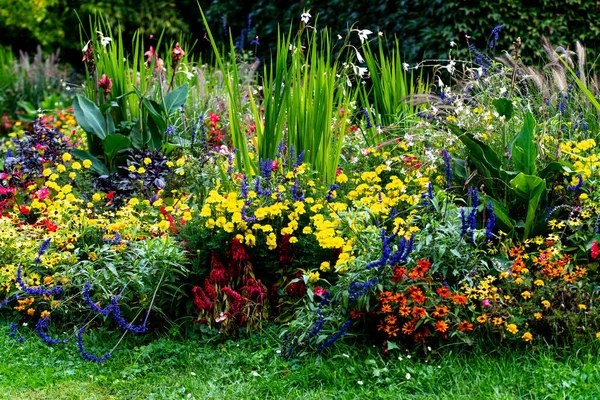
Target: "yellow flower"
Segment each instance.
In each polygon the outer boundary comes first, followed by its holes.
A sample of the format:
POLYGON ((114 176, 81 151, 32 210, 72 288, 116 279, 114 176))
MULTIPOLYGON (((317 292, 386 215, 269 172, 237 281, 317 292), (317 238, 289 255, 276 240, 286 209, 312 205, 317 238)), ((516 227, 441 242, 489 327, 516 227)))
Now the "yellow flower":
POLYGON ((83 161, 83 167, 87 169, 91 168, 92 164, 93 163, 89 160, 87 159, 83 161))
POLYGON ((92 252, 88 253, 88 259, 91 261, 96 261, 98 258, 97 254, 95 252, 92 252))
POLYGON ((534 281, 534 285, 539 286, 543 286, 545 285, 543 281, 544 280, 539 279, 534 281))
POLYGON ((76 173, 75 172, 71 172, 70 174, 69 172, 69 178, 73 180, 75 179, 76 175, 76 173))
POLYGON ((537 319, 542 319, 543 316, 542 313, 538 312, 534 314, 534 317, 537 319))
POLYGON ((141 167, 136 171, 140 174, 144 174, 146 172, 145 168, 141 167))
POLYGON ((477 317, 477 321, 482 324, 488 321, 486 320, 488 319, 486 314, 483 314, 477 317))
POLYGON ((528 342, 531 341, 533 336, 532 335, 530 332, 525 332, 522 336, 522 338, 523 340, 528 342))
POLYGON ((42 319, 49 318, 50 316, 50 312, 46 310, 45 310, 41 312, 40 316, 42 319))
MULTIPOLYGON (((66 171, 66 167, 62 164, 58 164, 56 167, 57 171, 60 173, 62 173, 66 171)), ((65 154, 67 154, 66 152, 65 154)))
POLYGON ((580 310, 585 310, 587 309, 586 305, 582 304, 579 304, 578 306, 580 310))
POLYGON ((320 275, 318 271, 316 272, 310 272, 309 275, 308 282, 311 283, 317 282, 320 278, 320 275))
POLYGON ((519 284, 523 283, 523 279, 519 277, 515 279, 515 283, 519 284))
POLYGON ((48 177, 52 173, 50 169, 46 168, 45 168, 42 173, 44 177, 48 177))
POLYGON ((146 166, 147 165, 151 164, 152 160, 151 159, 146 157, 147 158, 144 158, 143 162, 146 166))
POLYGON ((322 262, 320 266, 320 270, 323 272, 325 272, 329 271, 331 267, 329 262, 322 262))
POLYGON ((600 332, 597 332, 596 334, 596 338, 600 340, 600 332))
POLYGON ((525 291, 524 292, 523 291, 521 295, 524 299, 528 299, 531 298, 532 295, 531 294, 529 291, 525 291))
POLYGON ((336 178, 336 182, 342 184, 346 183, 348 181, 348 177, 344 173, 340 173, 336 178))
POLYGON ((289 239, 289 243, 292 243, 293 244, 298 242, 298 240, 296 236, 291 236, 289 239))
POLYGON ((543 299, 542 304, 546 309, 550 308, 551 305, 549 301, 548 300, 544 300, 543 299))
POLYGON ((134 197, 129 200, 128 204, 133 207, 139 204, 139 199, 138 199, 134 197))
POLYGON ((27 308, 27 313, 29 316, 33 316, 35 313, 35 309, 31 308, 29 308, 28 310, 27 308))
POLYGON ((500 317, 495 317, 494 319, 493 317, 492 323, 493 321, 494 325, 501 325, 503 323, 503 319, 500 317))
POLYGON ((71 160, 72 158, 72 156, 68 153, 64 153, 63 152, 62 157, 63 162, 67 162, 71 160))
POLYGON ((511 333, 514 334, 516 334, 518 331, 518 329, 516 325, 514 324, 507 324, 506 326, 506 330, 511 333))
POLYGON ((134 172, 136 171, 136 167, 134 165, 130 165, 128 168, 128 169, 130 172, 134 172))
POLYGON ((77 161, 76 161, 72 163, 71 168, 75 170, 78 170, 82 168, 82 165, 77 161))
POLYGON ((96 202, 100 201, 102 197, 100 193, 94 193, 93 197, 92 195, 92 199, 95 203, 96 202))

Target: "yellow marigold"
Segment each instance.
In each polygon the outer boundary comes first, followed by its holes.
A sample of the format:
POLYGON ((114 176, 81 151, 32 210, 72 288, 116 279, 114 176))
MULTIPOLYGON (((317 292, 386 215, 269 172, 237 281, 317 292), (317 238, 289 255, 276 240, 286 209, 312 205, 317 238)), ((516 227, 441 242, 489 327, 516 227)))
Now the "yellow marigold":
POLYGON ((66 171, 66 167, 62 164, 58 164, 56 167, 57 171, 60 173, 62 173, 66 171))
POLYGON ((331 267, 329 262, 322 262, 320 266, 320 270, 323 272, 325 272, 329 271, 331 267))
POLYGON ((102 197, 101 194, 97 193, 94 193, 93 197, 92 195, 92 199, 95 203, 96 202, 100 201, 102 197))
POLYGON ((82 165, 78 162, 76 161, 72 163, 71 168, 75 170, 78 170, 82 168, 82 165))
POLYGON ((144 157, 143 163, 146 165, 148 165, 152 163, 152 160, 151 159, 146 157, 145 159, 144 157))
POLYGON ((542 304, 546 309, 549 308, 550 308, 551 304, 548 300, 544 300, 543 299, 542 304))
POLYGON ((346 183, 348 181, 348 177, 344 173, 340 173, 336 178, 336 182, 342 184, 346 183))
POLYGON ((542 319, 543 316, 542 313, 538 312, 534 314, 534 317, 537 319, 542 319))
POLYGON ((507 324, 506 326, 506 330, 511 333, 514 334, 516 334, 518 332, 518 328, 517 328, 516 324, 507 324))
POLYGON ((524 299, 528 299, 532 297, 531 293, 528 291, 523 291, 521 295, 524 299))
POLYGON ((320 274, 317 270, 316 272, 310 272, 309 275, 308 281, 311 283, 317 282, 320 278, 320 274))
POLYGON ((91 168, 92 164, 92 162, 91 161, 86 159, 86 160, 83 161, 83 167, 87 169, 91 168))
POLYGON ((532 340, 533 336, 532 335, 530 332, 525 332, 522 336, 522 338, 523 340, 528 342, 532 340))
POLYGON ((539 286, 543 286, 545 285, 543 281, 544 280, 538 279, 534 281, 534 285, 539 286))
POLYGON ((580 310, 586 310, 587 308, 587 306, 583 304, 579 304, 578 306, 580 310))
POLYGON ((596 334, 596 338, 600 340, 600 332, 597 332, 596 334))
POLYGON ((71 160, 72 158, 72 156, 68 153, 64 153, 63 152, 62 157, 63 162, 67 162, 71 160))
POLYGON ((42 319, 49 318, 50 316, 50 312, 46 310, 45 310, 41 312, 40 316, 42 319))

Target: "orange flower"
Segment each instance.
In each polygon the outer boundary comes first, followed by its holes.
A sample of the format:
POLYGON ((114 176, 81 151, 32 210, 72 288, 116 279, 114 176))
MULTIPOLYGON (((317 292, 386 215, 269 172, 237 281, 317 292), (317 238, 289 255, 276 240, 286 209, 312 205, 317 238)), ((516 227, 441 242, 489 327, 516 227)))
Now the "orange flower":
POLYGON ((457 329, 462 332, 470 331, 473 330, 473 324, 470 323, 466 321, 462 321, 461 324, 460 322, 457 329))
POLYGON ((522 338, 523 340, 528 342, 532 340, 533 336, 532 335, 530 332, 525 332, 522 336, 522 338))
POLYGON ((442 333, 446 332, 448 329, 449 328, 447 323, 445 321, 441 320, 440 320, 436 322, 435 326, 435 330, 442 333))
POLYGON ((466 303, 468 299, 467 296, 459 294, 455 294, 451 296, 453 301, 456 303, 454 304, 462 305, 466 303))
POLYGON ((394 315, 390 315, 386 317, 386 323, 389 325, 395 325, 397 323, 397 319, 394 315))
POLYGON ((383 306, 382 304, 381 311, 384 313, 388 313, 392 312, 392 307, 388 304, 384 304, 383 306))
POLYGON ((433 317, 440 318, 444 317, 445 316, 449 313, 449 310, 447 306, 435 306, 435 311, 432 313, 433 317))
POLYGON ((405 306, 401 306, 398 310, 398 314, 402 317, 406 317, 406 316, 410 315, 411 311, 411 310, 409 307, 405 306))
POLYGON ((426 315, 426 309, 423 307, 417 307, 415 306, 412 311, 412 313, 417 319, 424 318, 426 315))
POLYGON ((488 318, 486 314, 483 314, 477 317, 477 321, 482 324, 486 322, 488 318))
POLYGON ((451 295, 450 291, 447 287, 443 286, 436 290, 436 293, 442 298, 450 297, 451 295))
POLYGON ((406 335, 409 335, 413 333, 415 327, 416 321, 414 320, 407 322, 403 325, 402 329, 402 333, 406 335))

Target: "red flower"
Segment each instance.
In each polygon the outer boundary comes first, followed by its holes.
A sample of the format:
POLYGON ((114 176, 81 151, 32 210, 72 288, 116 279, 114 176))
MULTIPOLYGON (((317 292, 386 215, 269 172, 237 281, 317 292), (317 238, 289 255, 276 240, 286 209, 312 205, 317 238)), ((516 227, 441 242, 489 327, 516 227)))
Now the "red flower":
POLYGON ((439 297, 445 298, 451 296, 450 290, 447 287, 443 286, 436 290, 436 293, 441 296, 439 297))
POLYGON ((463 322, 459 323, 458 328, 459 331, 464 332, 473 330, 473 324, 470 323, 466 321, 461 321, 463 322))
POLYGON ((109 192, 106 196, 108 200, 112 200, 114 199, 115 191, 110 191, 112 192, 109 192))
POLYGON ((314 295, 321 296, 325 295, 325 294, 327 290, 324 288, 322 288, 318 286, 314 288, 314 295))
POLYGON ((591 249, 591 256, 594 260, 595 259, 600 255, 600 249, 597 241, 594 241, 592 246, 591 249))
POLYGON ((21 212, 25 215, 29 214, 30 210, 27 206, 28 205, 21 205, 19 209, 20 209, 21 212))

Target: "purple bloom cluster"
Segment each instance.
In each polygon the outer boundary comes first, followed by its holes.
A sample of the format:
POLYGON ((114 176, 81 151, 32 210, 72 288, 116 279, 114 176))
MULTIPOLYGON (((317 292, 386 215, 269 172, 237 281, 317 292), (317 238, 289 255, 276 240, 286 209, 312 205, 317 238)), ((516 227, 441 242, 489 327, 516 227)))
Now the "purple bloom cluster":
POLYGON ((325 199, 329 202, 330 202, 334 199, 333 196, 333 192, 340 187, 336 184, 332 184, 329 190, 325 199))
POLYGON ((243 174, 240 192, 240 198, 245 199, 247 199, 249 192, 248 186, 248 182, 246 174, 243 174))
POLYGON ((361 296, 365 294, 372 286, 378 284, 379 282, 378 278, 374 278, 369 281, 365 282, 352 282, 349 287, 349 301, 354 302, 361 296))
POLYGON ((445 180, 446 182, 445 187, 448 188, 451 186, 450 182, 453 181, 452 168, 451 161, 451 157, 448 151, 444 149, 443 151, 442 149, 442 154, 445 164, 445 180))
POLYGON ((125 330, 138 334, 144 333, 149 329, 146 325, 147 318, 149 314, 147 314, 146 320, 142 324, 137 326, 126 321, 121 314, 121 309, 118 303, 120 296, 119 294, 111 299, 111 304, 103 308, 100 307, 91 300, 89 293, 91 286, 90 282, 85 282, 83 289, 83 296, 86 303, 87 303, 91 310, 105 317, 110 316, 114 319, 118 326, 125 330))
POLYGON ((504 25, 499 25, 494 28, 491 33, 488 39, 489 44, 489 48, 492 49, 494 48, 499 37, 499 31, 504 28, 504 25))
POLYGON ((19 337, 17 338, 18 324, 14 323, 12 323, 9 330, 9 337, 15 339, 20 343, 21 343, 25 340, 24 339, 21 335, 18 335, 19 337))
POLYGON ((408 241, 403 235, 398 245, 398 250, 393 254, 391 244, 398 237, 397 231, 393 233, 388 237, 386 235, 386 230, 382 229, 381 237, 382 239, 382 255, 380 259, 373 261, 365 266, 365 269, 369 269, 377 267, 381 270, 386 264, 393 265, 398 264, 406 261, 413 248, 414 242, 414 234, 408 241))
POLYGON ((28 286, 24 281, 22 277, 22 268, 20 265, 17 270, 17 273, 15 278, 17 283, 22 290, 28 295, 49 296, 57 295, 61 293, 63 289, 62 286, 56 286, 49 289, 43 289, 41 286, 33 287, 28 286))
POLYGON ((471 200, 471 210, 467 216, 462 208, 460 212, 461 220, 461 237, 466 237, 467 242, 473 243, 474 239, 474 234, 477 224, 477 208, 479 205, 479 200, 477 188, 469 188, 468 195, 471 200))
POLYGON ((365 108, 362 109, 362 110, 365 117, 366 125, 366 129, 369 129, 373 127, 371 120, 371 118, 369 114, 367 109, 365 108))
POLYGON ((345 336, 346 333, 351 324, 351 320, 349 319, 348 319, 339 331, 334 334, 330 339, 323 343, 318 346, 318 350, 323 350, 329 347, 335 343, 340 337, 345 336))
POLYGON ((85 328, 83 327, 78 330, 77 337, 77 344, 80 352, 83 358, 87 360, 93 361, 98 363, 102 363, 106 361, 111 358, 111 354, 109 352, 103 356, 99 357, 86 351, 83 342, 83 335, 85 332, 85 328))
POLYGON ((64 344, 68 342, 70 338, 60 339, 52 339, 46 331, 50 325, 50 317, 44 317, 40 318, 36 324, 36 331, 38 335, 42 340, 44 342, 48 345, 64 344))
POLYGON ((494 238, 493 231, 494 228, 496 223, 497 217, 494 212, 493 205, 492 201, 489 201, 487 205, 487 209, 488 213, 486 223, 486 232, 485 230, 486 237, 486 241, 490 241, 489 240, 494 238))
POLYGON ((330 298, 329 292, 326 292, 323 297, 319 304, 318 308, 315 312, 319 318, 311 330, 309 334, 309 338, 315 337, 322 329, 325 323, 325 319, 322 313, 322 308, 326 305, 330 298))
POLYGON ((258 218, 254 216, 252 217, 248 217, 247 212, 247 208, 252 202, 251 200, 247 200, 244 204, 241 211, 242 220, 248 223, 254 223, 258 222, 258 218))
POLYGON ((292 199, 295 201, 299 201, 303 202, 305 200, 303 192, 299 187, 299 183, 298 179, 296 179, 293 186, 291 191, 292 195, 292 199))

